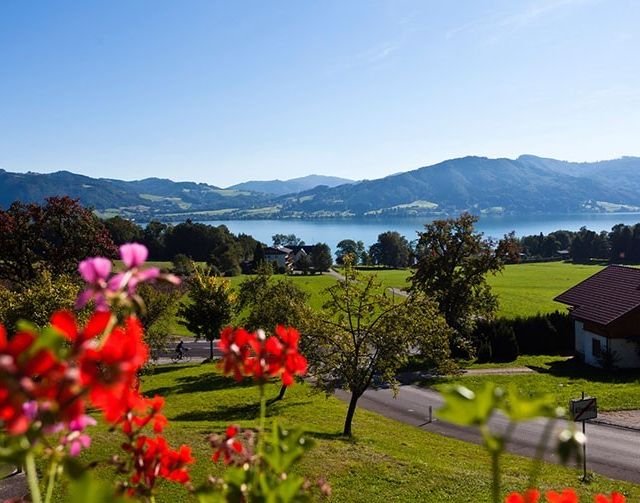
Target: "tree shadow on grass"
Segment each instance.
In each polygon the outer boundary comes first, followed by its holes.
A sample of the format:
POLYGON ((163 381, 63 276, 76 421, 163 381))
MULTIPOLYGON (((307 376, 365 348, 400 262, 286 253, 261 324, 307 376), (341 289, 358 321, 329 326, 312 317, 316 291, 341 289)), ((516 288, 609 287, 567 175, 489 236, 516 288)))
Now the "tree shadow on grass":
POLYGON ((633 383, 640 380, 640 370, 630 369, 608 370, 591 366, 582 362, 577 357, 562 361, 553 361, 548 363, 548 368, 531 365, 527 366, 537 372, 543 374, 549 374, 558 377, 574 379, 585 379, 596 382, 607 383, 633 383))
POLYGON ((232 378, 228 377, 212 372, 192 376, 177 377, 176 384, 170 386, 160 387, 144 391, 146 395, 152 395, 157 394, 162 396, 166 396, 172 394, 183 394, 212 391, 217 391, 225 389, 253 386, 254 384, 251 379, 245 379, 239 383, 232 378))
MULTIPOLYGON (((252 403, 216 408, 211 410, 195 410, 180 413, 171 418, 171 420, 180 421, 213 421, 230 422, 244 420, 251 420, 259 418, 260 412, 260 404, 257 402, 252 403)), ((267 408, 267 417, 274 417, 286 413, 286 410, 295 407, 307 405, 312 401, 308 400, 298 400, 281 402, 276 406, 267 408)))
POLYGON ((156 366, 151 366, 145 371, 144 375, 147 376, 159 375, 178 371, 183 370, 187 367, 183 366, 169 365, 158 365, 156 366))
POLYGON ((307 436, 314 439, 325 440, 339 440, 345 443, 356 443, 353 437, 348 437, 343 435, 342 431, 334 432, 333 433, 327 432, 308 431, 304 433, 307 436))

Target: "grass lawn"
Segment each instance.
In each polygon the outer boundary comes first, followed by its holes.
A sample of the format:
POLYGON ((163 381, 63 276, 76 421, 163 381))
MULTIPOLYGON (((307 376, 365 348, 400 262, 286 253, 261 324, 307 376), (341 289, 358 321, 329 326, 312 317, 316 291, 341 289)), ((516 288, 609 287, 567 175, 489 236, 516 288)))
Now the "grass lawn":
POLYGON ((597 265, 581 265, 559 262, 549 262, 545 263, 517 264, 505 266, 503 272, 487 278, 492 288, 499 298, 499 315, 508 318, 532 315, 567 309, 564 305, 554 302, 552 299, 559 294, 602 269, 604 267, 597 265))
MULTIPOLYGON (((327 300, 327 296, 322 293, 324 289, 333 285, 336 281, 334 277, 326 275, 298 276, 273 275, 274 279, 288 278, 295 284, 310 295, 309 304, 314 309, 320 309, 325 301, 327 300)), ((172 320, 170 331, 172 336, 185 337, 193 337, 194 335, 185 327, 179 323, 178 316, 172 320)), ((237 289, 241 283, 250 276, 240 275, 233 277, 227 278, 233 288, 237 289)), ((185 294, 181 302, 189 302, 189 297, 185 294)))
MULTIPOLYGON (((574 360, 556 356, 537 356, 535 357, 522 357, 506 366, 524 365, 529 366, 540 373, 533 374, 495 375, 454 376, 427 381, 426 385, 439 389, 449 384, 461 384, 475 391, 490 381, 504 387, 515 385, 524 395, 529 395, 549 393, 555 396, 558 404, 566 408, 570 399, 579 398, 583 390, 586 394, 597 398, 599 411, 608 411, 634 409, 640 408, 640 371, 623 371, 609 372, 587 366, 574 360)), ((482 368, 482 365, 473 365, 472 368, 482 368)))
MULTIPOLYGON (((345 440, 340 435, 347 406, 339 400, 312 393, 307 385, 297 385, 288 391, 285 400, 270 408, 269 415, 289 427, 302 426, 316 444, 298 468, 298 472, 312 480, 324 478, 331 484, 333 491, 332 502, 357 502, 422 501, 429 502, 489 502, 490 474, 488 456, 481 447, 429 433, 362 410, 357 411, 354 423, 355 439, 345 440)), ((210 461, 211 452, 206 441, 207 435, 213 432, 223 432, 227 424, 234 423, 255 428, 258 409, 256 387, 249 383, 236 384, 233 380, 221 376, 213 366, 158 366, 155 374, 143 377, 143 388, 147 394, 158 393, 166 398, 166 414, 172 423, 166 434, 172 444, 188 443, 193 447, 198 461, 193 470, 193 478, 199 482, 208 474, 220 473, 220 469, 210 461)), ((505 490, 524 490, 531 460, 508 454, 503 461, 505 490)), ((92 447, 83 455, 84 461, 106 458, 117 449, 119 437, 102 426, 94 428, 92 447)), ((541 479, 544 488, 578 486, 578 471, 545 463, 541 479)), ((635 501, 640 495, 640 486, 606 479, 598 476, 593 484, 577 487, 590 502, 597 491, 622 490, 635 501)), ((157 501, 194 501, 179 485, 165 484, 157 501)), ((110 468, 100 468, 100 476, 108 480, 113 477, 110 468)), ((278 388, 277 383, 268 387, 268 395, 276 395, 278 388)), ((58 494, 57 501, 64 501, 64 495, 58 494)))
MULTIPOLYGON (((582 265, 560 262, 548 262, 546 263, 518 264, 504 266, 504 270, 496 275, 489 275, 487 279, 493 290, 499 299, 499 305, 498 316, 509 318, 520 316, 526 316, 566 309, 564 305, 554 302, 552 299, 559 294, 602 269, 600 265, 582 265)), ((411 274, 410 269, 404 270, 384 270, 376 272, 380 280, 388 287, 404 288, 408 286, 407 279, 411 274)), ((373 272, 363 271, 364 274, 373 274, 373 272)))
POLYGON ((545 355, 522 355, 510 362, 502 362, 498 363, 494 362, 484 363, 479 363, 468 361, 459 362, 462 367, 470 369, 492 369, 518 367, 548 368, 548 366, 557 362, 563 362, 571 358, 571 356, 545 355))

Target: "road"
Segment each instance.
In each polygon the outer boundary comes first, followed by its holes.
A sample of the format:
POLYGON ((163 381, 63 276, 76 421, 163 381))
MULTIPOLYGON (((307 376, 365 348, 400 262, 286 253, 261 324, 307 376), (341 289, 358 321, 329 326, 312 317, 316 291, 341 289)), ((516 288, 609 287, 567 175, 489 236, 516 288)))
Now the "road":
MULTIPOLYGON (((437 420, 427 423, 428 411, 430 404, 434 413, 444 403, 441 395, 436 391, 409 385, 401 386, 398 396, 394 398, 391 389, 368 390, 358 402, 359 406, 396 420, 425 430, 477 444, 481 443, 480 435, 475 428, 464 427, 437 420)), ((640 432, 608 426, 588 423, 586 427, 588 470, 616 479, 640 483, 640 432)), ((506 448, 509 452, 533 458, 546 423, 545 419, 518 423, 506 448)), ((491 428, 502 432, 507 425, 506 418, 495 415, 491 422, 491 428)), ((560 463, 554 451, 554 440, 550 440, 545 458, 549 462, 560 463)), ((343 391, 336 391, 336 397, 348 402, 350 395, 343 391)), ((554 427, 554 434, 558 432, 568 424, 564 421, 557 421, 554 427)))
MULTIPOLYGON (((189 350, 189 354, 193 362, 199 362, 210 356, 210 346, 208 341, 204 340, 195 341, 191 338, 185 337, 181 339, 184 341, 184 346, 189 350)), ((171 360, 175 353, 175 347, 180 339, 176 339, 168 342, 166 351, 161 353, 155 363, 162 364, 171 363, 171 360)), ((215 358, 219 357, 221 354, 217 348, 217 340, 215 340, 213 353, 215 358)))

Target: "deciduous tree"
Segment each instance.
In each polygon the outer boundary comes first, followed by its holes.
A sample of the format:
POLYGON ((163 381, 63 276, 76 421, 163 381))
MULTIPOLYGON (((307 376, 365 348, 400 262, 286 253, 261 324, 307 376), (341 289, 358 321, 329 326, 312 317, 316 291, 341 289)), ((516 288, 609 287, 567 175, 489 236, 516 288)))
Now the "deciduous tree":
POLYGON ((47 269, 55 275, 75 273, 78 261, 93 255, 115 256, 116 248, 105 226, 90 210, 83 207, 75 200, 68 197, 53 197, 47 199, 44 205, 15 202, 6 211, 0 210, 0 278, 15 282, 19 282, 36 278, 40 269, 47 269))
POLYGON ((406 267, 410 264, 411 256, 411 248, 407 239, 395 231, 388 231, 379 235, 377 242, 373 244, 370 248, 369 254, 376 264, 396 268, 402 268, 406 267))
POLYGON ((452 341, 452 348, 463 353, 469 350, 469 342, 468 338, 478 319, 489 319, 493 317, 497 307, 497 298, 491 291, 486 279, 488 273, 496 273, 502 269, 504 257, 500 248, 494 249, 493 243, 473 228, 478 218, 465 212, 456 219, 436 220, 425 226, 425 231, 420 233, 417 249, 418 259, 417 266, 410 280, 412 284, 411 291, 422 292, 431 296, 438 302, 439 309, 450 327, 454 329, 456 335, 452 341))
POLYGON ((313 266, 316 271, 328 271, 331 267, 333 263, 331 255, 331 251, 328 245, 324 243, 317 243, 313 248, 310 254, 311 265, 313 266))
POLYGON ((197 270, 188 283, 188 290, 190 301, 179 307, 178 314, 182 319, 180 323, 187 327, 197 338, 204 337, 210 344, 210 358, 213 358, 213 342, 218 336, 220 332, 231 320, 235 311, 236 297, 231 288, 228 280, 221 278, 202 270, 197 270))
POLYGON ((348 264, 344 273, 345 278, 326 290, 329 299, 323 308, 322 313, 316 315, 305 331, 307 342, 305 347, 311 370, 319 387, 331 394, 337 386, 352 392, 343 431, 344 435, 351 436, 353 419, 359 399, 377 376, 396 386, 395 374, 402 365, 406 363, 410 354, 420 348, 424 349, 426 358, 435 366, 442 364, 449 356, 449 329, 438 312, 436 304, 420 294, 411 297, 405 302, 395 302, 392 296, 387 295, 375 276, 359 274, 348 264))
MULTIPOLYGON (((305 328, 313 313, 308 303, 309 294, 302 290, 288 278, 274 280, 271 276, 271 270, 263 266, 256 275, 244 281, 240 284, 238 299, 239 309, 243 314, 237 324, 252 330, 262 329, 272 335, 277 325, 298 327, 302 334, 300 343, 302 352, 306 350, 305 328)), ((276 400, 283 398, 286 390, 286 386, 282 386, 276 400)))

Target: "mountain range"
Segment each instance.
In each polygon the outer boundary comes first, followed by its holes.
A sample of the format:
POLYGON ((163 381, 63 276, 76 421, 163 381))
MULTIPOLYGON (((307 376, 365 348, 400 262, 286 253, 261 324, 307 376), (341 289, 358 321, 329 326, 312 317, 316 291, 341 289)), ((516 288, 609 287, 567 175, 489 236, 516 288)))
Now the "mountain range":
POLYGON ((253 181, 244 182, 228 187, 228 189, 235 190, 246 190, 279 196, 282 195, 296 193, 312 189, 318 186, 334 187, 339 185, 355 183, 349 179, 331 176, 317 175, 309 175, 307 176, 285 180, 253 181))
POLYGON ((223 188, 203 183, 179 182, 156 178, 133 181, 89 177, 64 171, 49 174, 0 172, 0 206, 6 208, 12 201, 39 202, 48 196, 65 195, 80 199, 82 204, 93 207, 100 216, 120 215, 142 221, 153 219, 177 221, 189 218, 204 220, 227 219, 298 218, 413 216, 453 215, 465 210, 478 214, 544 214, 640 211, 640 157, 625 157, 613 160, 585 163, 577 163, 526 155, 513 159, 494 159, 473 156, 448 160, 434 165, 377 179, 355 182, 341 178, 313 175, 292 180, 254 181, 223 188))

